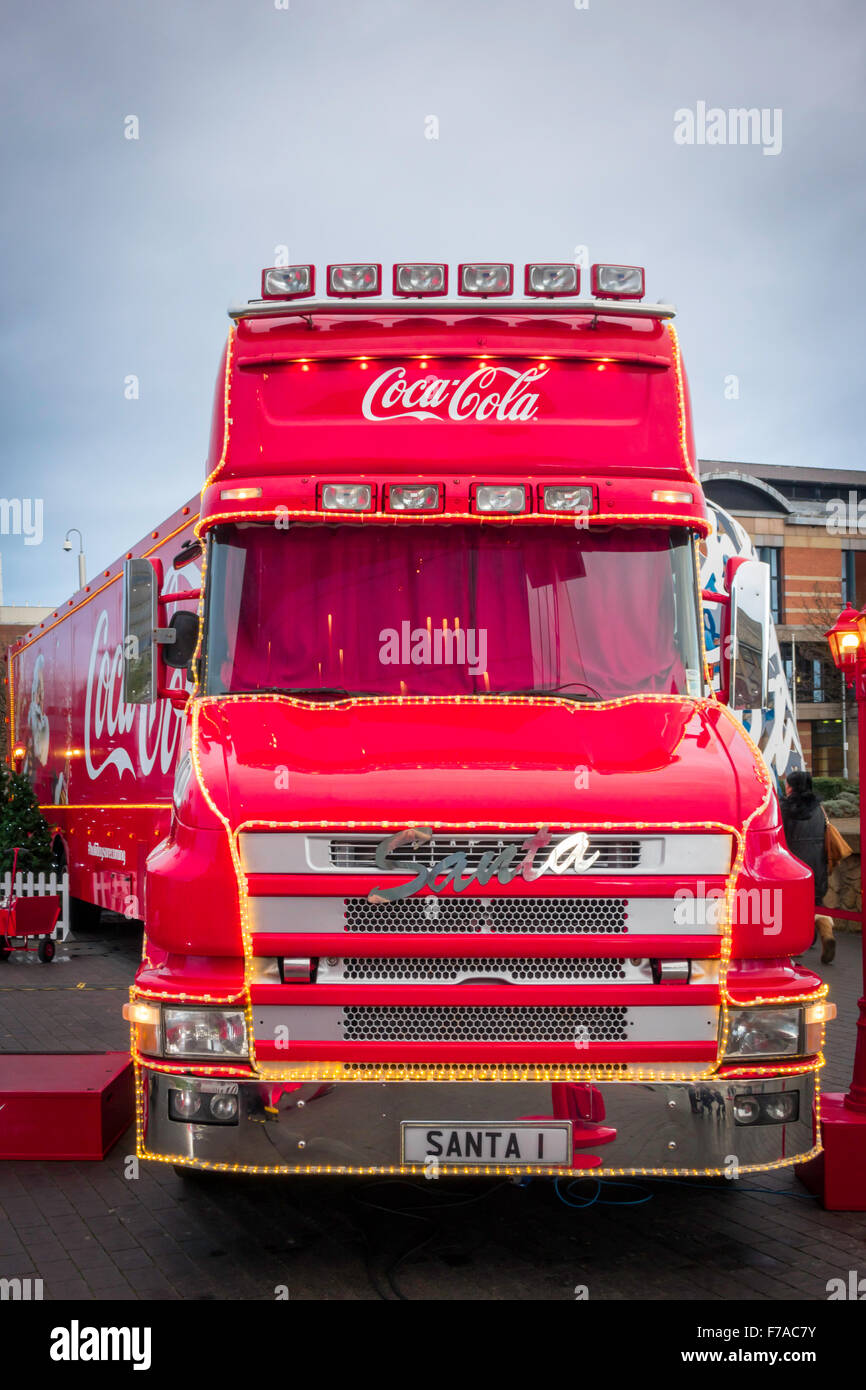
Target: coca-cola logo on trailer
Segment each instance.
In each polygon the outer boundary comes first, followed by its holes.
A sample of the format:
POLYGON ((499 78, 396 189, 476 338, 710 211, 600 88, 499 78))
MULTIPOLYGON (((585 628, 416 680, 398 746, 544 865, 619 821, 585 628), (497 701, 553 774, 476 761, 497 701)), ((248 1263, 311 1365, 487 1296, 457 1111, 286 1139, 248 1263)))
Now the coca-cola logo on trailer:
MULTIPOLYGON (((121 644, 112 645, 109 641, 109 616, 107 610, 102 610, 94 631, 89 660, 85 704, 84 754, 88 775, 93 781, 113 766, 121 779, 126 772, 147 777, 158 762, 160 771, 166 775, 174 765, 182 715, 163 699, 150 706, 128 705, 122 698, 123 653, 121 644), (114 745, 131 733, 137 713, 139 719, 137 740, 133 742, 135 761, 127 747, 114 745), (112 749, 105 753, 106 743, 112 749)), ((178 688, 183 688, 184 672, 174 671, 169 682, 178 688)))
POLYGON ((405 367, 390 368, 377 377, 364 395, 361 408, 365 418, 372 421, 414 418, 420 420, 471 420, 483 422, 526 421, 535 418, 540 397, 533 389, 549 370, 545 365, 534 366, 522 371, 503 365, 483 365, 463 379, 426 375, 416 380, 408 380, 405 367))

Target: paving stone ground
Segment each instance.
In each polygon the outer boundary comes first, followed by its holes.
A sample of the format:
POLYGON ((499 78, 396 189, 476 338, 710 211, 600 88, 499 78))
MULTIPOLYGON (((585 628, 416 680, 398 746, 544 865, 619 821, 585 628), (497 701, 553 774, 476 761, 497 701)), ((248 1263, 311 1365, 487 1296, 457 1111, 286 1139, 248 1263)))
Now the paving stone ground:
MULTIPOLYGON (((592 1300, 757 1300, 805 1302, 826 1299, 828 1280, 866 1275, 866 1213, 826 1213, 787 1170, 714 1183, 634 1180, 631 1185, 603 1184, 599 1201, 580 1210, 563 1203, 552 1183, 402 1180, 181 1177, 167 1164, 143 1164, 137 1181, 124 1179, 124 1159, 135 1149, 131 1130, 102 1163, 0 1162, 0 1278, 43 1278, 46 1299, 127 1300, 273 1300, 280 1285, 291 1299, 571 1300, 583 1285, 592 1300)), ((34 956, 15 956, 0 968, 0 1052, 125 1049, 129 1038, 119 1012, 138 961, 139 939, 130 924, 111 918, 99 934, 60 948, 54 964, 41 967, 34 956)), ((834 965, 821 968, 814 949, 803 959, 827 979, 841 1018, 830 1028, 825 1090, 845 1090, 850 1077, 860 983, 860 937, 844 933, 834 965)), ((589 1200, 597 1185, 585 1181, 572 1190, 572 1200, 589 1200)))

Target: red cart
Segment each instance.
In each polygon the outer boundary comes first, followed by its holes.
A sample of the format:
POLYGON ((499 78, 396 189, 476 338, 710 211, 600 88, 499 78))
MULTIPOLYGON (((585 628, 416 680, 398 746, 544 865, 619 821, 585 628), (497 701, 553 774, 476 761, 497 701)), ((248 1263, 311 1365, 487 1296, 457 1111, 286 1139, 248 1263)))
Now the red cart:
POLYGON ((59 894, 42 895, 30 897, 16 896, 15 888, 18 854, 17 847, 14 852, 10 894, 0 906, 0 962, 7 961, 13 950, 36 951, 41 962, 50 963, 56 954, 56 945, 53 935, 61 910, 61 899, 59 894), (27 944, 35 939, 36 945, 27 944))

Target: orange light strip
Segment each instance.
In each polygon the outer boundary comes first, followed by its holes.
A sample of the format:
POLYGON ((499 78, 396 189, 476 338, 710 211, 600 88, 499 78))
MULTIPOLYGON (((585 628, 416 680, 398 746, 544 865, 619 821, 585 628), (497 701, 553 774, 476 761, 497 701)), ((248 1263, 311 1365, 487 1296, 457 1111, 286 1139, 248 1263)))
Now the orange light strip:
POLYGON ((226 358, 224 376, 223 399, 223 441, 220 457, 212 472, 205 482, 202 491, 214 481, 226 463, 230 439, 230 427, 232 422, 229 414, 231 387, 231 370, 236 339, 236 330, 233 325, 229 332, 226 347, 226 358))
POLYGON ((457 521, 486 525, 567 525, 575 527, 579 519, 581 529, 613 524, 675 524, 708 535, 712 525, 706 518, 657 512, 615 513, 514 513, 448 512, 426 513, 392 512, 330 512, 308 509, 290 509, 274 507, 269 509, 227 511, 202 517, 197 524, 195 533, 200 539, 211 526, 231 521, 250 520, 273 521, 277 519, 333 522, 340 519, 350 523, 427 524, 448 523, 457 521))
POLYGON ((672 321, 665 321, 665 327, 670 335, 673 354, 677 387, 678 419, 678 430, 681 452, 686 471, 690 479, 700 487, 700 481, 692 465, 688 450, 684 380, 681 355, 677 332, 672 321))

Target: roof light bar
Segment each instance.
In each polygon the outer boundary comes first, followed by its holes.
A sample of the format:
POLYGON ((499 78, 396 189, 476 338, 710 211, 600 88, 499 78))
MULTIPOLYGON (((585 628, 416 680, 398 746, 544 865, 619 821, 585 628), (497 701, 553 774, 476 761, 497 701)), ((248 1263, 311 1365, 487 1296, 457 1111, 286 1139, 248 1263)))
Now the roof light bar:
POLYGON ((437 484, 422 485, 418 484, 406 485, 392 485, 387 488, 387 509, 391 511, 424 512, 434 512, 441 509, 441 487, 437 484))
POLYGON ((591 268, 591 288, 593 296, 599 298, 622 299, 642 299, 645 292, 643 267, 602 264, 594 264, 591 268))
POLYGON ((448 269, 445 263, 396 263, 393 272, 393 293, 397 296, 409 297, 418 296, 439 296, 447 294, 448 282, 448 269))
POLYGON ((320 505, 323 510, 338 511, 364 512, 373 510, 373 487, 369 484, 326 484, 322 485, 320 493, 320 505))
POLYGON ((327 266, 327 292, 330 296, 341 297, 356 297, 370 295, 377 295, 381 293, 381 264, 338 263, 327 266))
POLYGON ((578 294, 580 286, 580 272, 578 267, 570 263, 528 263, 525 268, 525 294, 532 297, 553 297, 578 294))
POLYGON ((513 264, 505 263, 465 263, 458 266, 458 293, 462 295, 483 296, 507 295, 512 293, 513 275, 513 264))
POLYGON ((273 267, 262 270, 262 299, 284 299, 305 298, 313 295, 315 287, 315 268, 311 265, 292 265, 281 267, 273 267))

